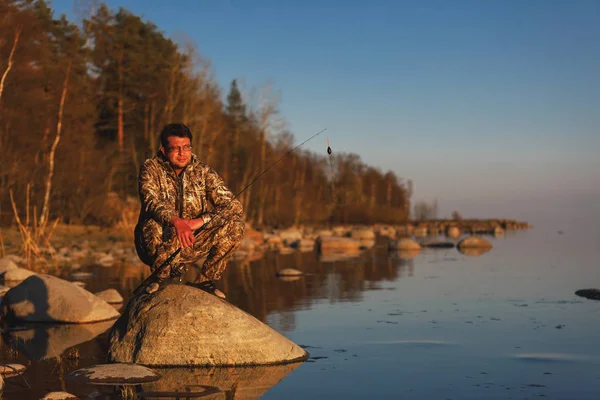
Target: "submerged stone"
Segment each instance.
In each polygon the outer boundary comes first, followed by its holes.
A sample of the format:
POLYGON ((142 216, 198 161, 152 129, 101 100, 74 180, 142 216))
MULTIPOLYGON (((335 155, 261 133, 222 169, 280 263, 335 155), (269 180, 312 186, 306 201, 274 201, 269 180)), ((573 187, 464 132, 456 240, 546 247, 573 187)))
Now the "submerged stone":
POLYGON ((140 365, 128 363, 116 363, 114 364, 102 364, 80 369, 72 372, 68 375, 68 378, 75 381, 100 384, 139 384, 159 380, 161 376, 151 369, 140 365))
POLYGON ((130 300, 122 315, 115 323, 109 334, 110 347, 108 357, 110 362, 136 363, 154 366, 234 366, 278 364, 304 360, 309 356, 304 350, 257 319, 225 301, 204 291, 185 285, 170 284, 151 295, 143 294, 130 300))
POLYGON ((28 278, 8 291, 2 300, 0 310, 6 321, 44 322, 85 323, 104 321, 117 318, 119 314, 116 310, 103 300, 84 289, 68 281, 50 275, 40 274, 28 278))

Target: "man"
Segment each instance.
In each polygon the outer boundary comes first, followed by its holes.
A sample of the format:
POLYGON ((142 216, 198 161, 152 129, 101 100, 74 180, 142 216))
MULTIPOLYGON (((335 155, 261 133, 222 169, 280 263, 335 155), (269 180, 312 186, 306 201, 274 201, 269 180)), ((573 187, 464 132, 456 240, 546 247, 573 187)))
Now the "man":
MULTIPOLYGON (((202 266, 197 287, 223 298, 224 294, 215 288, 215 281, 219 280, 229 260, 241 242, 244 232, 244 223, 241 203, 236 199, 215 171, 207 165, 199 161, 196 155, 192 153, 191 132, 185 124, 166 124, 160 135, 161 148, 154 157, 145 161, 141 168, 138 182, 141 205, 141 210, 135 232, 136 251, 141 260, 153 270, 157 268, 178 248, 183 249, 170 265, 192 264, 207 256, 202 266), (193 231, 203 227, 201 240, 196 240, 193 231), (211 213, 209 204, 214 208, 211 213)), ((159 278, 166 279, 173 275, 169 266, 159 278)), ((158 283, 148 287, 148 292, 152 293, 158 289, 158 283)))

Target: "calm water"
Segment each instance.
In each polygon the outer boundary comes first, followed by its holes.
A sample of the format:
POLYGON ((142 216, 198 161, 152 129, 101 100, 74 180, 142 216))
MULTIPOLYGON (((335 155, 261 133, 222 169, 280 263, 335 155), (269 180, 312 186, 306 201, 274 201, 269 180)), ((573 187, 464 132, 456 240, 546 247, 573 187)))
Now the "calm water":
MULTIPOLYGON (((298 253, 280 256, 269 254, 259 261, 231 264, 220 284, 231 302, 265 322, 309 351, 312 359, 300 365, 254 369, 202 370, 179 369, 163 371, 165 385, 140 387, 141 392, 162 389, 180 390, 200 384, 215 385, 226 391, 209 398, 260 398, 269 399, 344 398, 464 399, 518 399, 543 397, 555 399, 600 399, 600 302, 579 298, 573 294, 578 289, 600 286, 600 232, 595 226, 587 228, 549 224, 493 239, 494 249, 479 256, 466 256, 453 249, 425 250, 412 259, 386 250, 384 239, 357 259, 346 261, 322 262, 315 253, 298 253), (310 274, 294 282, 275 279, 275 271, 287 267, 295 267, 310 274)), ((49 391, 65 390, 84 398, 120 398, 118 388, 74 383, 63 377, 74 369, 104 362, 107 346, 105 327, 49 327, 4 335, 3 359, 28 365, 25 377, 33 388, 24 390, 20 378, 11 378, 3 398, 39 398, 49 391), (53 356, 72 353, 76 348, 80 357, 57 362, 53 356), (10 346, 20 351, 16 356, 9 353, 10 346)), ((141 279, 141 270, 133 265, 107 268, 89 266, 86 270, 96 273, 87 288, 92 291, 113 287, 127 295, 141 279)))

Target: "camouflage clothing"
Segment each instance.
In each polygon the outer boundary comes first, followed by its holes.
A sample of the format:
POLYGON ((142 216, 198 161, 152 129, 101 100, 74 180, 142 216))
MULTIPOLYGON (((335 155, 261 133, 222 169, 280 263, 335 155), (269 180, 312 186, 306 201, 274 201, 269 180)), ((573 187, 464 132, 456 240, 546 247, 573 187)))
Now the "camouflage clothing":
POLYGON ((242 207, 240 202, 236 199, 232 201, 233 195, 215 171, 192 155, 190 163, 178 176, 166 157, 159 151, 154 157, 145 161, 141 169, 138 181, 141 209, 135 232, 135 241, 137 253, 141 260, 153 270, 164 262, 166 258, 178 249, 180 245, 175 228, 168 222, 175 216, 185 219, 195 219, 207 213, 213 218, 205 226, 192 245, 183 249, 172 263, 194 263, 207 256, 202 268, 202 279, 218 280, 225 268, 226 264, 243 238, 244 226, 242 207), (211 212, 209 206, 214 208, 211 212))

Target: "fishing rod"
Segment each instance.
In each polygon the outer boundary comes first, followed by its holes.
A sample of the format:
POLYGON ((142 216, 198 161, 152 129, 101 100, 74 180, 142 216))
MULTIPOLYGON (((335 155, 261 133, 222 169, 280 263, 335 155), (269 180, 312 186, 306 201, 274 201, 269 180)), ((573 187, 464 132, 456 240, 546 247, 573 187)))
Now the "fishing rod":
MULTIPOLYGON (((194 235, 194 239, 197 239, 199 235, 203 232, 206 226, 217 217, 218 217, 221 212, 227 209, 230 204, 236 199, 256 181, 267 172, 290 154, 306 143, 327 130, 326 127, 287 152, 258 175, 251 181, 221 208, 221 211, 217 212, 212 218, 195 231, 194 235)), ((155 280, 157 280, 157 275, 166 269, 182 250, 180 246, 158 267, 132 292, 134 296, 141 292, 144 288, 155 280)), ((331 150, 328 145, 328 154, 331 154, 331 150)))

